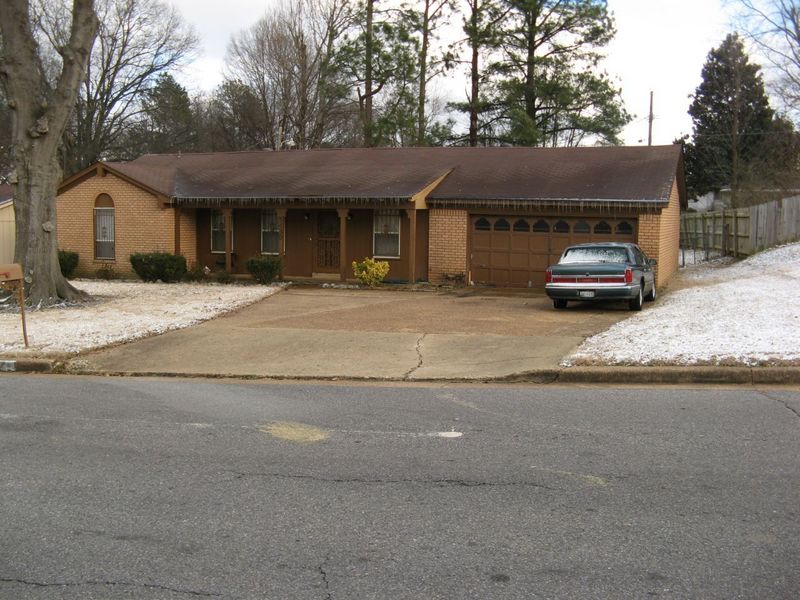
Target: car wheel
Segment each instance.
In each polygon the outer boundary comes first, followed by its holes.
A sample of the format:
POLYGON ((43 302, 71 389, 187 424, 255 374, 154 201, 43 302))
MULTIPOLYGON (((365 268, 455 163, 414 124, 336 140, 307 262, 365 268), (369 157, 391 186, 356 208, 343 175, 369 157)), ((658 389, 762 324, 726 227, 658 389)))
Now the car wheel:
POLYGON ((652 302, 656 300, 657 294, 655 283, 654 281, 651 290, 645 298, 646 301, 652 302))
POLYGON ((642 307, 643 299, 642 289, 643 287, 643 281, 637 295, 637 296, 629 301, 629 309, 633 311, 640 311, 642 307))
POLYGON ((553 299, 553 304, 555 309, 565 309, 567 306, 567 300, 565 299, 555 298, 557 299, 553 299))

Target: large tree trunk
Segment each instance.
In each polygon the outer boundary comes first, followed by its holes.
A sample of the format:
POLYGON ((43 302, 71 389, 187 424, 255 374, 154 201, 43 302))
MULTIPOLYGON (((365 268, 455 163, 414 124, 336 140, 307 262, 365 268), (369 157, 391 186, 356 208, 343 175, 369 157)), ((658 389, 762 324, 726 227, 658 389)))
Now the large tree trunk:
POLYGON ((60 270, 57 255, 56 210, 56 195, 62 172, 58 162, 58 151, 68 118, 75 104, 79 85, 85 73, 89 54, 99 24, 91 0, 74 0, 69 41, 58 49, 64 62, 55 86, 45 78, 30 22, 30 10, 27 0, 1 0, 0 5, 0 30, 3 42, 3 52, 0 58, 0 76, 5 87, 12 118, 13 142, 12 156, 14 171, 10 178, 14 188, 16 231, 15 260, 22 265, 28 298, 33 305, 51 305, 62 299, 71 300, 84 295, 67 283, 60 270))

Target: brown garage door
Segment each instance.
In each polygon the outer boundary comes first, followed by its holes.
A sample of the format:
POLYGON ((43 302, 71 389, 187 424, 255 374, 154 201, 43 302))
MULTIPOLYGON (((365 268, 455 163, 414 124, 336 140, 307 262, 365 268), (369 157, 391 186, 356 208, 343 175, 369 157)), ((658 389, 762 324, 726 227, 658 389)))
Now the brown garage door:
POLYGON ((567 246, 579 243, 603 241, 636 242, 636 218, 620 219, 600 218, 501 216, 472 215, 470 220, 471 236, 470 244, 472 280, 476 283, 502 286, 523 287, 540 287, 544 285, 544 273, 548 265, 555 263, 567 246))

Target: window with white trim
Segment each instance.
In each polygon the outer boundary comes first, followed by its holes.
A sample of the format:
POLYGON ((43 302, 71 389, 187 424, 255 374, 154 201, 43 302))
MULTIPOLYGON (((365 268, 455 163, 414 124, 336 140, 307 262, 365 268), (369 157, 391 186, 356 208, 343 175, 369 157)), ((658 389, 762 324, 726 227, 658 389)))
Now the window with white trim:
POLYGON ((211 236, 211 253, 225 253, 225 222, 223 210, 211 210, 210 222, 211 236))
POLYGON ((107 194, 101 194, 95 201, 94 215, 95 235, 95 259, 106 260, 115 260, 115 209, 113 201, 107 194))
POLYGON ((275 210, 262 210, 261 215, 261 254, 279 254, 280 235, 277 214, 275 210))
POLYGON ((380 258, 398 258, 400 255, 400 214, 398 210, 375 210, 373 217, 373 256, 380 258))

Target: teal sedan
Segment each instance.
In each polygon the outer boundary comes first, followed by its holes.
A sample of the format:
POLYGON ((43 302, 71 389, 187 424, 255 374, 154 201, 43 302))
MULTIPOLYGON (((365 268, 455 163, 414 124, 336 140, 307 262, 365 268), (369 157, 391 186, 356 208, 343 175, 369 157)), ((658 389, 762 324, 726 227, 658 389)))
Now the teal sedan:
POLYGON ((569 301, 623 300, 627 302, 630 310, 640 311, 644 300, 655 301, 656 295, 655 278, 653 268, 656 264, 655 260, 648 258, 638 245, 630 243, 609 243, 591 243, 569 246, 563 253, 558 263, 547 268, 545 276, 545 292, 552 299, 555 309, 565 309, 569 301))

